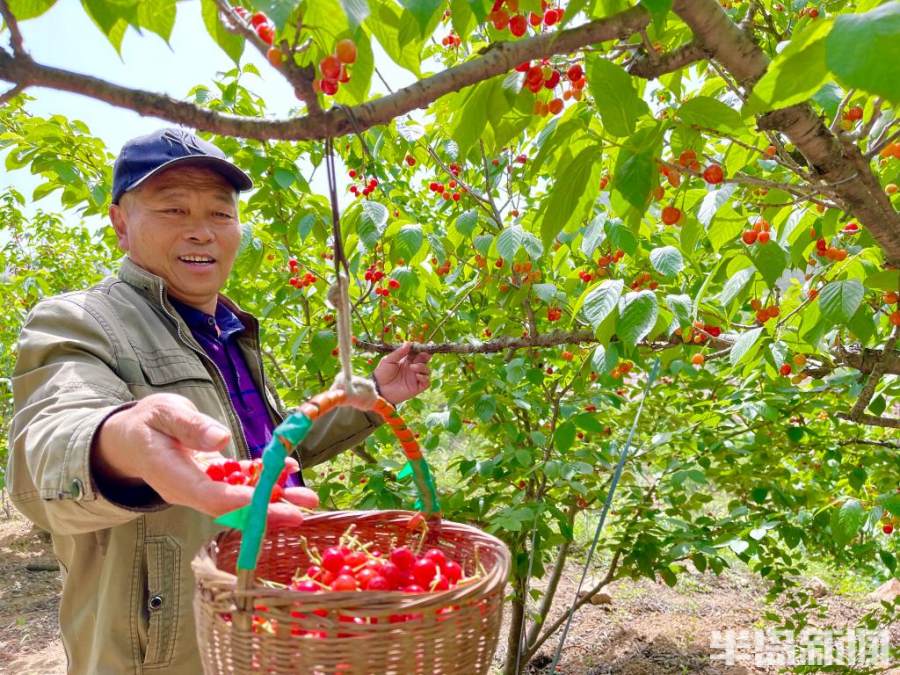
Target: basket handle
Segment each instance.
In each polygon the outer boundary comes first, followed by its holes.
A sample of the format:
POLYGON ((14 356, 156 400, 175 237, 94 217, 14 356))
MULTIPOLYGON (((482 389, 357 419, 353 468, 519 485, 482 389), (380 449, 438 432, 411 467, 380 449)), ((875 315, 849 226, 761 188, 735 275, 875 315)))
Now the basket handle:
MULTIPOLYGON (((272 438, 262 454, 262 469, 249 505, 216 518, 217 523, 242 530, 241 544, 237 564, 239 576, 245 578, 252 575, 240 574, 241 570, 248 571, 255 569, 266 525, 268 507, 273 489, 284 467, 285 460, 290 451, 304 439, 316 419, 337 407, 349 405, 346 392, 337 388, 317 395, 295 409, 273 432, 272 438)), ((408 460, 407 471, 411 473, 420 497, 417 505, 426 514, 439 516, 440 510, 434 480, 413 433, 397 413, 395 406, 379 396, 372 408, 391 428, 408 460)))

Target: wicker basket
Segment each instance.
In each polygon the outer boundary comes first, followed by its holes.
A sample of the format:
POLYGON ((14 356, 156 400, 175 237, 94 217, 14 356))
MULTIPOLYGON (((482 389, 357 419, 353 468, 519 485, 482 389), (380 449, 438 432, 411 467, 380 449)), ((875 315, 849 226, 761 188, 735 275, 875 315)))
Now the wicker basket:
MULTIPOLYGON (((235 571, 240 532, 225 532, 198 554, 193 563, 196 578, 195 617, 204 673, 263 673, 471 675, 488 671, 501 627, 504 589, 510 566, 510 554, 503 543, 471 526, 440 520, 431 522, 425 546, 437 546, 462 565, 467 576, 481 568, 481 577, 446 591, 410 595, 402 592, 331 592, 309 593, 258 586, 240 592, 235 571), (252 608, 241 612, 240 605, 252 608)), ((288 584, 297 567, 304 569, 309 563, 302 537, 320 550, 335 544, 350 523, 361 540, 374 542, 382 551, 397 545, 416 544, 418 535, 405 528, 412 512, 402 511, 326 512, 307 518, 301 528, 274 530, 264 539, 256 570, 257 578, 288 584)))

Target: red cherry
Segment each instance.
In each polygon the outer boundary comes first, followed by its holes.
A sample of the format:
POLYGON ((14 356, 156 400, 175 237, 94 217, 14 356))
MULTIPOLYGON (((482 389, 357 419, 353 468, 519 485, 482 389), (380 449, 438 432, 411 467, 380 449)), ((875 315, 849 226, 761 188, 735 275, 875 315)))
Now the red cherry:
POLYGON ((273 26, 267 22, 258 26, 256 30, 259 38, 268 45, 272 45, 274 40, 275 31, 273 26))
POLYGON ((256 12, 251 16, 250 23, 255 29, 262 25, 269 23, 269 20, 266 14, 262 12, 256 12))
POLYGON ((566 74, 567 78, 572 82, 578 81, 582 78, 584 73, 582 68, 578 63, 569 67, 566 74))
POLYGON ((319 81, 320 83, 320 87, 322 92, 327 95, 332 96, 337 93, 338 87, 338 83, 336 80, 328 79, 323 79, 319 81))
POLYGON ((672 225, 678 222, 681 218, 682 212, 676 207, 670 205, 663 208, 661 215, 663 223, 667 225, 672 225))
POLYGON ((368 558, 364 552, 360 551, 352 551, 345 556, 345 564, 349 565, 353 569, 365 564, 368 560, 368 558))
POLYGON ((225 477, 225 473, 223 468, 223 464, 211 464, 206 467, 206 473, 209 478, 214 481, 222 481, 225 477))
POLYGON ((392 589, 388 581, 382 576, 378 575, 374 575, 369 580, 366 589, 370 591, 388 591, 392 589))
POLYGON ((442 575, 448 579, 451 584, 456 584, 462 576, 462 567, 456 562, 448 559, 442 566, 442 575))
POLYGON ((742 238, 745 244, 750 245, 756 242, 759 233, 753 230, 743 231, 742 238))
POLYGON ((415 562, 415 556, 409 548, 403 546, 393 550, 390 554, 390 560, 401 570, 409 570, 415 562))
POLYGON ((273 486, 272 492, 270 498, 270 502, 277 502, 281 500, 285 491, 281 485, 277 484, 273 486))
POLYGON ((321 566, 326 570, 336 574, 344 566, 345 562, 344 555, 340 549, 336 547, 329 547, 323 553, 321 566))
POLYGON ((356 61, 357 55, 357 49, 355 43, 349 39, 342 39, 335 44, 335 54, 340 62, 346 64, 352 64, 356 61))
POLYGON ((769 231, 760 231, 757 235, 757 244, 765 244, 769 242, 771 236, 769 231))
POLYGON ((404 586, 401 590, 406 593, 413 594, 424 593, 426 589, 416 584, 411 584, 404 586))
POLYGON ((560 81, 560 73, 554 69, 549 78, 544 82, 544 87, 547 89, 554 89, 560 81))
POLYGON ((355 578, 361 589, 367 589, 370 581, 378 574, 375 571, 369 568, 364 568, 355 574, 355 578))
POLYGON ((319 62, 319 69, 324 79, 331 80, 337 80, 341 72, 341 61, 335 55, 327 55, 319 62))
POLYGON ((356 591, 358 587, 357 581, 353 576, 347 575, 338 575, 331 585, 332 590, 341 592, 352 591, 356 591))
POLYGON ((387 581, 390 588, 397 588, 401 583, 403 576, 401 569, 394 562, 385 562, 381 570, 381 574, 386 581, 387 581))
POLYGON ((554 25, 560 20, 561 16, 561 11, 554 9, 548 9, 545 13, 544 17, 544 21, 545 25, 550 26, 554 25))
POLYGON ((437 574, 437 566, 434 561, 427 558, 423 558, 416 561, 412 568, 412 576, 418 584, 424 588, 429 586, 431 582, 437 574))
POLYGON ((706 182, 710 184, 718 184, 722 182, 724 178, 724 173, 722 167, 717 164, 711 164, 703 171, 703 177, 706 182))
POLYGON ((235 485, 241 485, 245 484, 246 480, 245 475, 240 471, 235 471, 228 475, 225 480, 228 484, 235 485))
POLYGON ((302 580, 293 585, 292 584, 292 589, 297 591, 304 592, 316 592, 320 590, 320 588, 316 582, 312 580, 302 580))
POLYGON ((792 370, 792 368, 790 364, 785 363, 780 367, 779 371, 782 376, 787 376, 791 374, 792 370))
POLYGON ((436 548, 432 548, 425 552, 423 557, 430 560, 440 567, 443 567, 447 561, 444 552, 436 548))
POLYGON ((885 523, 882 528, 883 533, 887 535, 893 534, 892 533, 894 529, 894 528, 893 524, 889 523, 885 523))
POLYGON ((511 33, 516 37, 522 37, 527 31, 527 20, 525 16, 520 14, 518 14, 509 19, 509 28, 511 33))
POLYGON ((439 576, 431 585, 431 590, 436 592, 449 590, 450 586, 449 580, 443 576, 439 576))

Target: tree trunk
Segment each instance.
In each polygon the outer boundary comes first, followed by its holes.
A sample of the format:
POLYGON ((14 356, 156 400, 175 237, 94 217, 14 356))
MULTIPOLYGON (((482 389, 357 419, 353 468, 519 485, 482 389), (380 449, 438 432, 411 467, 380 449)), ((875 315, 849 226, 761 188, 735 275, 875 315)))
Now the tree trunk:
POLYGON ((525 654, 530 657, 533 646, 538 639, 542 627, 551 608, 562 574, 571 544, 571 540, 566 540, 559 548, 557 559, 544 594, 538 614, 539 620, 534 622, 528 631, 525 646, 525 654))
MULTIPOLYGON (((507 652, 503 675, 517 675, 521 671, 517 667, 517 661, 519 657, 521 645, 520 638, 524 626, 525 614, 525 603, 524 584, 520 579, 514 582, 515 594, 512 604, 512 614, 507 637, 507 652)), ((518 663, 519 667, 524 666, 524 663, 518 663)))

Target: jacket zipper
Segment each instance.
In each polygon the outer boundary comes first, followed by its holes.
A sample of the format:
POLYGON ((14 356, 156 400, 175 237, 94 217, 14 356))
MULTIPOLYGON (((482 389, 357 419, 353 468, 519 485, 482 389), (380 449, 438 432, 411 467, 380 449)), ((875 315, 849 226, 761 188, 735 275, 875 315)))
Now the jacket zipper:
POLYGON ((240 437, 236 444, 242 452, 244 458, 251 459, 249 448, 246 442, 246 439, 241 421, 234 408, 227 390, 224 384, 224 377, 216 364, 202 349, 198 349, 188 342, 182 332, 178 319, 169 312, 165 305, 163 288, 159 286, 159 293, 160 305, 167 316, 175 322, 177 333, 179 338, 184 344, 197 353, 211 365, 217 377, 216 385, 221 395, 223 388, 226 400, 227 398, 226 412, 229 416, 232 422, 240 431, 240 437))

